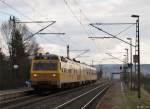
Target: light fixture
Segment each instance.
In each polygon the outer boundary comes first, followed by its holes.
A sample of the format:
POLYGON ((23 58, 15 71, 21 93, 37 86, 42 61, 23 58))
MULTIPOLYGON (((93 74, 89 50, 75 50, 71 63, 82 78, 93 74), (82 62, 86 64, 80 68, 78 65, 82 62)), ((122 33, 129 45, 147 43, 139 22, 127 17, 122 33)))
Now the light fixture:
POLYGON ((37 77, 37 74, 33 74, 34 77, 37 77))

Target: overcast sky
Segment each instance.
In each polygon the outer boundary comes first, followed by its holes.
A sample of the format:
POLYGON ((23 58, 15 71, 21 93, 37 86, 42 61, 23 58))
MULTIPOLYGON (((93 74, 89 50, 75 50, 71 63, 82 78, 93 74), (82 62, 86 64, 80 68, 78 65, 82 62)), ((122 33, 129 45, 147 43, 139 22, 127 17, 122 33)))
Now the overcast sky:
MULTIPOLYGON (((149 12, 150 8, 150 0, 0 0, 5 2, 0 2, 0 23, 8 20, 10 14, 16 16, 19 20, 24 21, 43 21, 52 20, 57 22, 46 30, 43 32, 64 32, 67 34, 63 36, 59 35, 44 35, 46 36, 41 35, 35 36, 36 40, 40 45, 44 51, 48 51, 51 53, 66 56, 66 45, 69 44, 71 50, 90 49, 90 51, 79 58, 81 61, 86 62, 90 64, 93 59, 95 64, 97 60, 101 62, 98 63, 122 63, 116 59, 110 60, 111 57, 104 53, 112 53, 113 56, 123 59, 125 52, 125 48, 129 48, 130 46, 116 39, 98 39, 92 40, 87 37, 107 37, 108 35, 101 32, 90 26, 88 24, 93 23, 128 22, 135 23, 136 19, 129 17, 133 14, 140 15, 140 27, 141 59, 141 63, 150 63, 150 20, 150 16, 149 12)), ((115 35, 126 28, 131 25, 107 26, 98 26, 108 32, 115 35)), ((135 43, 135 26, 131 26, 131 28, 126 31, 118 36, 120 38, 127 41, 129 41, 125 39, 130 36, 133 40, 133 43, 135 43)), ((34 33, 41 28, 48 24, 39 24, 41 25, 33 24, 27 24, 28 28, 34 33)), ((72 58, 77 56, 82 52, 71 52, 70 54, 72 58)), ((5 46, 3 40, 3 45, 0 41, 0 48, 1 46, 5 52, 5 46)), ((2 36, 0 36, 0 39, 2 39, 2 36)))

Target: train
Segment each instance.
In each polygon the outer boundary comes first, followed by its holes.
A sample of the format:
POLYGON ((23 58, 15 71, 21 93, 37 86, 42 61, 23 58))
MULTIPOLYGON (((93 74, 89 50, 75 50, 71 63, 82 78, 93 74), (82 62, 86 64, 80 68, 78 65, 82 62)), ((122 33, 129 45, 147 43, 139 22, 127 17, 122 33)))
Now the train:
POLYGON ((30 75, 31 87, 33 87, 35 90, 44 89, 63 88, 77 86, 93 83, 97 81, 97 77, 96 68, 93 67, 84 63, 79 63, 81 62, 74 60, 76 59, 71 59, 53 54, 48 54, 44 55, 41 54, 37 55, 32 59, 31 66, 31 71, 30 75))

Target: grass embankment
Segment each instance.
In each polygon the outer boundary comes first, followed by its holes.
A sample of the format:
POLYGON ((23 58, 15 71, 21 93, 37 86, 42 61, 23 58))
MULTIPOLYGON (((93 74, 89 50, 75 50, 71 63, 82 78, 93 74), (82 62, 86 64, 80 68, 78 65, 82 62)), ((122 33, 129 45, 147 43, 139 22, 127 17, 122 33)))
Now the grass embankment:
POLYGON ((150 93, 150 77, 148 75, 147 77, 145 76, 142 81, 143 84, 143 88, 148 91, 149 95, 150 93))
POLYGON ((130 108, 128 109, 150 109, 150 94, 146 91, 143 89, 141 89, 141 98, 139 99, 138 100, 137 93, 136 91, 127 90, 125 93, 128 107, 130 108))
POLYGON ((147 91, 150 95, 150 85, 144 85, 143 87, 146 91, 147 89, 147 91))

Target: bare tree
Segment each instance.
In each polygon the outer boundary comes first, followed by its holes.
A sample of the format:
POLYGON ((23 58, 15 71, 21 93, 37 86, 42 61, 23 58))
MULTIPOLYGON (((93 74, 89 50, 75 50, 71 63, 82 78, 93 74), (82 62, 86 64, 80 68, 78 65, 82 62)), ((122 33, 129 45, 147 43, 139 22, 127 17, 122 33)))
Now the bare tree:
POLYGON ((37 44, 33 39, 30 43, 29 41, 26 47, 26 51, 28 55, 29 53, 29 56, 33 56, 38 53, 39 50, 40 52, 41 48, 39 45, 40 44, 37 44))
POLYGON ((7 22, 4 22, 2 25, 1 30, 6 43, 7 43, 9 54, 10 66, 11 72, 9 73, 13 73, 15 76, 14 80, 18 81, 20 78, 20 81, 25 82, 23 81, 29 77, 30 65, 30 61, 29 56, 32 55, 40 49, 38 45, 35 41, 31 40, 24 40, 32 34, 29 30, 24 24, 16 23, 16 19, 14 18, 9 18, 11 19, 7 22), (18 69, 14 69, 16 68, 17 65, 18 67, 18 69))
POLYGON ((2 51, 0 47, 0 75, 2 72, 3 67, 2 69, 3 66, 2 66, 3 64, 3 63, 5 56, 2 51))

